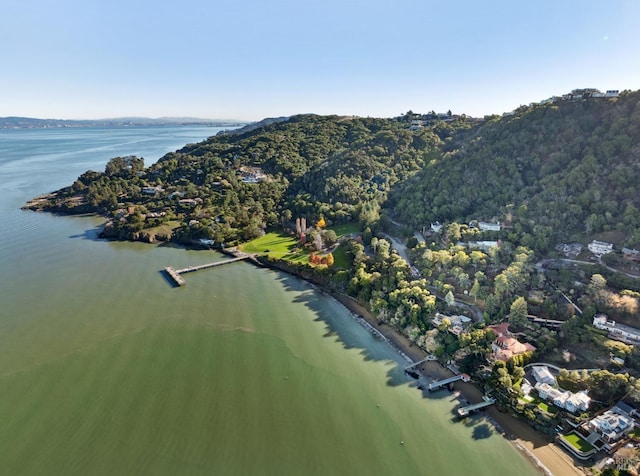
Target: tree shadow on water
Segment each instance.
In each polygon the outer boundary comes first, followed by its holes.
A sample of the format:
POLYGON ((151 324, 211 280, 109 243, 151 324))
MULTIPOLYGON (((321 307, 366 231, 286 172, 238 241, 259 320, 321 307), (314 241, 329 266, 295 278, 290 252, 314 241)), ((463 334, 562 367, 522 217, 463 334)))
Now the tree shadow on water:
POLYGON ((456 415, 452 420, 452 422, 462 423, 469 428, 473 428, 472 435, 472 439, 476 441, 489 438, 494 435, 495 431, 496 431, 494 427, 488 423, 482 414, 474 414, 461 418, 456 415))
POLYGON ((480 440, 488 438, 493 435, 494 431, 488 423, 483 423, 474 427, 472 437, 475 440, 480 440))
POLYGON ((292 302, 303 304, 315 314, 315 321, 326 323, 327 330, 323 337, 336 339, 346 349, 359 349, 365 361, 377 361, 391 364, 387 372, 387 385, 394 386, 404 385, 413 380, 405 374, 404 367, 407 363, 390 356, 389 350, 395 351, 376 334, 368 331, 354 319, 348 317, 351 313, 341 304, 313 285, 285 273, 279 273, 278 279, 287 291, 298 292, 297 296, 292 302), (327 299, 331 299, 336 307, 327 305, 327 299), (332 308, 338 308, 340 312, 332 312, 332 308))

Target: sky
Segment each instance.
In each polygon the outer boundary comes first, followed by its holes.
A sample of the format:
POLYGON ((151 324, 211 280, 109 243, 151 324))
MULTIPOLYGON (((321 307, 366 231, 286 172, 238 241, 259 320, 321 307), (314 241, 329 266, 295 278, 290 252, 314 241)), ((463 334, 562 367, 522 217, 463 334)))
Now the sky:
POLYGON ((538 0, 534 1, 444 0, 91 0, 1 0, 0 5, 0 115, 71 119, 92 119, 131 116, 161 117, 172 116, 252 121, 272 117, 304 113, 391 117, 408 112, 450 111, 475 116, 500 113, 581 87, 640 90, 640 0, 538 0))

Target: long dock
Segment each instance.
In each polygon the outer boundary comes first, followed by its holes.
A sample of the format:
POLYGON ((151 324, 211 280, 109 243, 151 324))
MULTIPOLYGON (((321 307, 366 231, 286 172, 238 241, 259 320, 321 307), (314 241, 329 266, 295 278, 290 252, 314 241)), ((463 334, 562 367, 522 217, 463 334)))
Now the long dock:
POLYGON ((439 381, 435 381, 428 385, 428 390, 433 391, 438 389, 448 384, 455 382, 459 380, 464 380, 462 381, 467 382, 471 379, 468 375, 463 373, 464 374, 459 374, 439 381))
POLYGON ((469 415, 471 413, 480 409, 491 405, 495 403, 494 399, 483 395, 483 401, 478 403, 458 408, 457 412, 460 417, 464 417, 469 415))
POLYGON ((247 256, 242 256, 214 262, 201 265, 194 266, 190 266, 182 269, 176 270, 176 273, 181 274, 193 272, 201 270, 215 267, 228 264, 235 262, 244 260, 248 259, 251 255, 245 255, 247 256))
POLYGON ((252 255, 243 255, 220 261, 218 261, 201 265, 191 266, 177 270, 170 266, 165 268, 166 273, 177 286, 183 286, 187 283, 181 275, 187 273, 195 272, 201 270, 212 268, 248 259, 252 257, 252 255))

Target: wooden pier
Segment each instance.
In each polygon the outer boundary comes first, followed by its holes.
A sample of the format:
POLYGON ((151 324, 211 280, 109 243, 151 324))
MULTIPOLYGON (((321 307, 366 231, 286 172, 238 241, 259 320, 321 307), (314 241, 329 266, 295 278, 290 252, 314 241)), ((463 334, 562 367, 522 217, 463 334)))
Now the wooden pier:
POLYGON ((229 259, 214 262, 201 265, 191 266, 177 270, 170 266, 165 268, 166 273, 177 286, 183 286, 187 283, 182 276, 182 274, 189 273, 220 266, 252 258, 252 255, 246 254, 241 254, 229 259))
POLYGON ((494 404, 495 400, 492 398, 483 395, 483 401, 479 403, 469 405, 464 407, 460 407, 457 411, 458 415, 462 417, 468 416, 471 413, 480 409, 494 404))
POLYGON ((438 359, 434 355, 428 354, 425 358, 421 360, 409 365, 404 368, 405 371, 408 371, 415 367, 416 367, 425 362, 430 361, 435 361, 438 359))
POLYGON ((455 382, 459 380, 463 380, 465 382, 470 382, 470 377, 466 374, 458 374, 458 375, 430 383, 428 386, 428 390, 431 392, 451 383, 455 382))

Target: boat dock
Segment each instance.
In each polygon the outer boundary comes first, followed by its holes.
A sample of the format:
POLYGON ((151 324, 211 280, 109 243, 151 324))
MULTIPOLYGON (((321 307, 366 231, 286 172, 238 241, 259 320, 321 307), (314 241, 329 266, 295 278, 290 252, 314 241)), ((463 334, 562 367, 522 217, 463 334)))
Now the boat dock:
POLYGON ((433 355, 429 354, 423 359, 419 361, 413 363, 405 367, 404 370, 407 371, 425 362, 430 361, 434 361, 438 358, 433 355))
POLYGON ((491 405, 495 403, 495 399, 483 395, 483 401, 475 404, 473 404, 458 408, 457 412, 460 417, 464 417, 469 415, 471 413, 480 409, 491 405))
POLYGON ((460 374, 441 380, 432 382, 428 386, 428 391, 433 391, 438 389, 444 386, 457 381, 460 380, 467 382, 471 379, 467 374, 460 374))
POLYGON ((187 283, 182 276, 182 274, 188 273, 220 266, 252 258, 252 255, 246 254, 241 254, 229 259, 214 262, 195 266, 190 266, 186 268, 178 269, 177 270, 170 266, 165 268, 166 273, 177 286, 183 286, 187 283))

